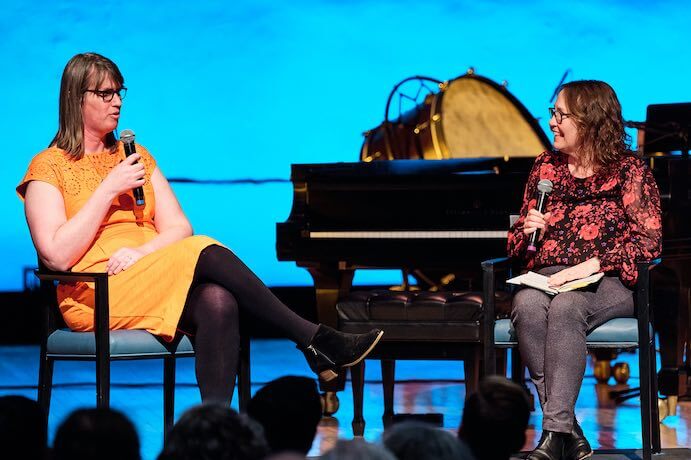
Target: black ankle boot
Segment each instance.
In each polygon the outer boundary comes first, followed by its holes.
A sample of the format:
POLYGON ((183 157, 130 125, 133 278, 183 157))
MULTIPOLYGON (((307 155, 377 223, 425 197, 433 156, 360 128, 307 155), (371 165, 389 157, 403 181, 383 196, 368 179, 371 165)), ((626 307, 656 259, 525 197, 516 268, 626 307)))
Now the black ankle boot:
POLYGON ((374 329, 365 334, 354 334, 344 333, 324 325, 320 324, 309 345, 303 348, 299 347, 305 356, 310 368, 324 380, 329 381, 334 379, 338 376, 338 372, 341 368, 353 366, 358 363, 368 355, 376 345, 383 334, 382 330, 374 329))
POLYGON ((569 435, 568 433, 562 433, 543 430, 542 435, 537 447, 526 457, 526 460, 560 460, 563 458, 563 454, 565 441, 569 435))
POLYGON ((574 419, 573 427, 564 444, 564 460, 583 460, 592 456, 593 451, 576 419, 574 419))

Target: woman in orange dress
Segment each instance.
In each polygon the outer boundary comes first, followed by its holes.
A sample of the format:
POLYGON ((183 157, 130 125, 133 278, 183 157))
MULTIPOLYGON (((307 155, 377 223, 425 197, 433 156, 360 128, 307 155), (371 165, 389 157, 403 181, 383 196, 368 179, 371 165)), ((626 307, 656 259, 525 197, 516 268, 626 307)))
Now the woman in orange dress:
MULTIPOLYGON (((322 325, 316 325, 298 316, 278 300, 264 284, 233 253, 218 242, 206 236, 193 236, 192 228, 167 181, 147 149, 137 144, 135 154, 126 157, 122 143, 114 135, 126 90, 123 76, 112 61, 94 52, 75 55, 66 65, 61 81, 58 132, 48 148, 35 156, 17 190, 25 205, 26 218, 40 259, 50 269, 109 273, 110 329, 144 329, 170 342, 179 333, 188 334, 193 341, 196 355, 196 374, 203 400, 230 402, 233 393, 239 345, 239 311, 244 311, 281 329, 303 351, 311 368, 327 380, 334 378, 340 369, 357 363, 372 350, 382 335, 378 329, 362 335, 344 334, 322 325), (132 190, 143 186, 145 205, 136 205, 132 190)), ((79 331, 93 331, 94 292, 92 284, 80 282, 58 286, 58 300, 63 317, 70 328, 79 331)))

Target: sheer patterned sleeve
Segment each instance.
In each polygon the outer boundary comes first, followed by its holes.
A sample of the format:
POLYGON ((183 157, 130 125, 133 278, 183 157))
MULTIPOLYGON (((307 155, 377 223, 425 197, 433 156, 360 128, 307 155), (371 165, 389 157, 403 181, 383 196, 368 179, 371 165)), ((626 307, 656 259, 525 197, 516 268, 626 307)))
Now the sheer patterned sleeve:
POLYGON ((661 239, 662 235, 660 201, 659 191, 651 172, 641 160, 632 158, 629 164, 623 165, 622 202, 626 214, 628 231, 623 244, 603 256, 600 261, 602 271, 618 271, 622 282, 629 286, 633 286, 637 280, 636 262, 655 259, 661 255, 661 239))
POLYGON ((59 163, 59 157, 60 153, 49 149, 35 156, 31 162, 24 177, 16 188, 16 191, 20 199, 24 200, 27 186, 29 182, 36 180, 48 183, 54 186, 62 192, 63 190, 63 178, 59 163))
POLYGON ((512 258, 522 258, 525 252, 527 246, 528 238, 523 232, 524 222, 528 211, 536 206, 537 202, 535 197, 537 184, 540 179, 540 174, 541 166, 545 161, 547 153, 544 153, 537 157, 529 175, 524 191, 522 206, 520 212, 519 218, 509 230, 508 234, 507 249, 508 256, 512 258))

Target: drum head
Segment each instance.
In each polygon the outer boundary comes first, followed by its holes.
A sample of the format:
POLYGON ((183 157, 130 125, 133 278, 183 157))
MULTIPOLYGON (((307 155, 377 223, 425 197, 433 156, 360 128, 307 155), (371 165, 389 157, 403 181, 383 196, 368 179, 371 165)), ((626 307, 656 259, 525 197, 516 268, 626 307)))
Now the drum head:
MULTIPOLYGON (((437 120, 436 129, 439 140, 435 154, 437 158, 496 157, 535 157, 541 152, 550 148, 550 143, 544 132, 523 105, 503 87, 485 78, 472 75, 465 75, 450 82, 446 90, 439 94, 441 102, 436 108, 438 115, 432 114, 433 120, 437 120)), ((430 152, 424 152, 427 159, 430 152)))

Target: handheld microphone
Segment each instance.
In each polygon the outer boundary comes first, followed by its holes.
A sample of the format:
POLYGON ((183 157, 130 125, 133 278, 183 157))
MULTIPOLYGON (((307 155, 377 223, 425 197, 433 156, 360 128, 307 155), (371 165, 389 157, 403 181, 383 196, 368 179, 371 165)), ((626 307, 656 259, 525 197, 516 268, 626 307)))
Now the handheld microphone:
MULTIPOLYGON (((135 139, 135 133, 129 129, 124 129, 120 135, 120 139, 123 143, 124 148, 126 156, 128 157, 133 154, 136 153, 136 149, 134 141, 135 139)), ((143 206, 145 203, 143 188, 140 186, 133 189, 135 200, 137 206, 143 206)))
MULTIPOLYGON (((543 179, 538 182, 537 187, 538 192, 537 208, 537 212, 544 213, 547 196, 552 192, 553 188, 553 183, 547 179, 543 179)), ((529 242, 527 249, 528 252, 537 252, 536 244, 539 237, 540 230, 539 228, 530 235, 529 242)))

